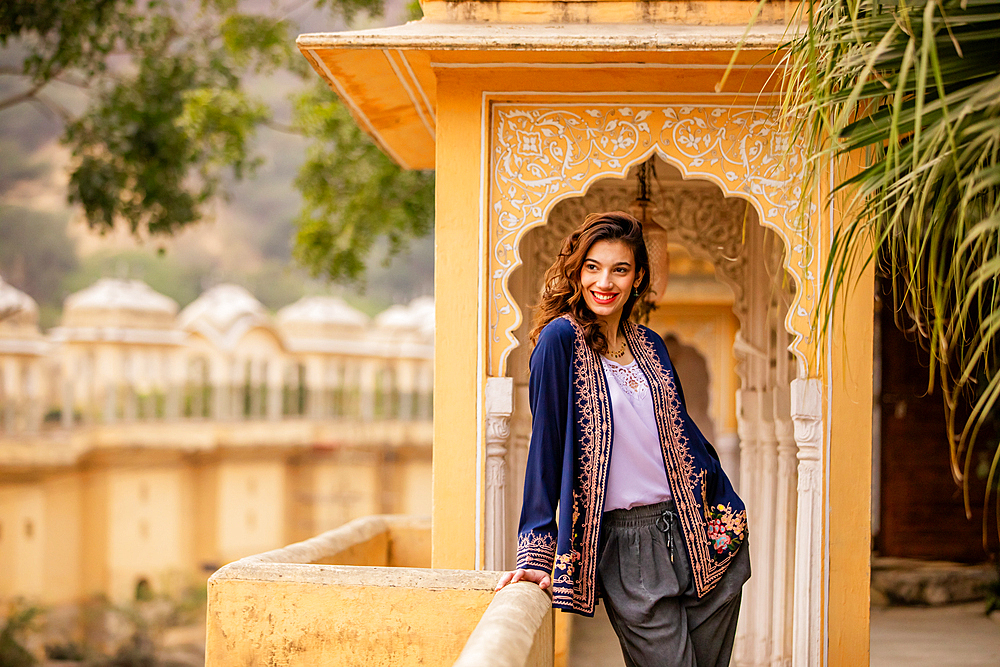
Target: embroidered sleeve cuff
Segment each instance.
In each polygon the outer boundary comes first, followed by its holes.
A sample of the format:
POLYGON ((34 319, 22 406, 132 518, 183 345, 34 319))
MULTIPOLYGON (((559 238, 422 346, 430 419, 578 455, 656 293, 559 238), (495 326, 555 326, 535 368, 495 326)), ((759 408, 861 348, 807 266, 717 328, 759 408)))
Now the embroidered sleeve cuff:
POLYGON ((518 543, 516 569, 532 569, 541 570, 548 573, 552 572, 556 549, 556 538, 552 533, 528 531, 519 534, 518 543))

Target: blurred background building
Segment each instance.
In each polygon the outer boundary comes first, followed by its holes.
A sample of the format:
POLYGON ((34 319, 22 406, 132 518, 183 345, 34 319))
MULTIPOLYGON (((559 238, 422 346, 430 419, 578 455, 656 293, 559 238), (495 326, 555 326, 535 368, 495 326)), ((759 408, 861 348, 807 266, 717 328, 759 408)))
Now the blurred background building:
POLYGON ((429 297, 392 307, 371 319, 336 296, 305 297, 271 315, 248 290, 233 284, 215 285, 179 312, 177 303, 138 280, 104 278, 67 298, 59 325, 41 334, 35 301, 9 284, 0 283, 0 567, 0 597, 22 596, 46 604, 72 602, 100 593, 117 602, 200 583, 224 563, 312 536, 360 516, 385 513, 430 514, 432 380, 434 305, 429 297))

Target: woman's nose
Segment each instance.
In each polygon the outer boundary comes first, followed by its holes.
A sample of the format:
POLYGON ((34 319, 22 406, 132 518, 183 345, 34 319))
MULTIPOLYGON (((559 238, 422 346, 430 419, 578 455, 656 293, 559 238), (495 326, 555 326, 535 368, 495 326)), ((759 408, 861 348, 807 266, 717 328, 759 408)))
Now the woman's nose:
POLYGON ((600 274, 598 282, 598 286, 603 289, 609 289, 613 286, 613 282, 611 279, 611 274, 609 271, 605 271, 600 274))

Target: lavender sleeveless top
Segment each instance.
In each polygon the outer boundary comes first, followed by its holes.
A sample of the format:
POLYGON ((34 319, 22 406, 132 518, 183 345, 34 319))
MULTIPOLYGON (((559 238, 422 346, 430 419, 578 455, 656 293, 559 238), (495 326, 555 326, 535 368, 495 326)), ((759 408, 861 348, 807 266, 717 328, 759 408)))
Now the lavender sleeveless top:
POLYGON ((627 365, 620 365, 601 356, 609 391, 614 423, 612 450, 603 510, 626 509, 637 506, 654 504, 670 499, 671 495, 653 409, 653 403, 647 380, 635 361, 627 365))

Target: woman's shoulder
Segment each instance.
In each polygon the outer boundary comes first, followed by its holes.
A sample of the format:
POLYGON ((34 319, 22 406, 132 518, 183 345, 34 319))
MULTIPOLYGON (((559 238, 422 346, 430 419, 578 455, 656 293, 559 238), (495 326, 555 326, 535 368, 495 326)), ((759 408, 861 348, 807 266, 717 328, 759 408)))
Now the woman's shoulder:
POLYGON ((577 325, 567 316, 561 316, 552 320, 544 326, 539 334, 538 341, 538 345, 541 345, 544 341, 548 344, 559 342, 564 343, 574 340, 577 334, 577 325))
POLYGON ((561 348, 567 350, 571 350, 577 335, 577 325, 568 316, 562 316, 554 319, 545 325, 540 332, 532 352, 561 348))

